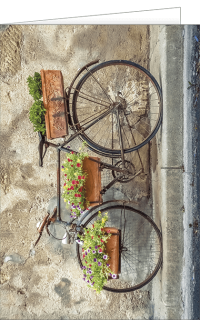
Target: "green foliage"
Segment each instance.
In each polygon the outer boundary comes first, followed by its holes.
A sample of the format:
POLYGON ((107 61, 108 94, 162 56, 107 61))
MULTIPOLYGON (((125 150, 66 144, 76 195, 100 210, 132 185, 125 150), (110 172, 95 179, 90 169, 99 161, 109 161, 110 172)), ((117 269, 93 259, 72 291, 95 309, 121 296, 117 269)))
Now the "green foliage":
POLYGON ((30 109, 29 114, 29 118, 30 120, 33 124, 34 128, 34 132, 37 131, 39 131, 44 135, 46 131, 45 124, 45 116, 46 110, 43 105, 43 102, 39 100, 37 102, 36 100, 30 109))
POLYGON ((111 234, 108 229, 107 234, 103 229, 108 219, 107 214, 102 218, 101 212, 98 213, 99 219, 92 224, 90 228, 84 228, 84 234, 79 236, 78 244, 83 244, 82 251, 83 261, 82 259, 83 268, 82 266, 83 272, 83 279, 86 283, 88 287, 92 287, 99 294, 108 280, 108 276, 116 277, 117 275, 113 274, 109 266, 108 261, 110 257, 106 253, 106 247, 105 245, 111 236, 111 234))
POLYGON ((40 131, 44 136, 46 132, 45 120, 45 116, 46 110, 43 103, 40 99, 42 98, 42 86, 41 75, 37 72, 35 72, 34 77, 29 76, 27 79, 29 90, 30 95, 32 96, 35 102, 34 103, 30 109, 29 114, 29 118, 30 120, 33 124, 34 128, 34 132, 36 131, 40 131))
POLYGON ((37 72, 35 72, 34 77, 29 76, 27 80, 30 95, 32 96, 35 101, 38 100, 40 100, 42 97, 42 86, 41 75, 37 72))
POLYGON ((89 156, 87 152, 82 152, 80 147, 80 153, 76 154, 72 151, 71 153, 66 155, 67 158, 62 165, 61 171, 63 172, 64 176, 64 184, 63 188, 64 190, 62 196, 67 205, 67 207, 71 206, 71 217, 78 218, 84 209, 84 205, 88 206, 90 204, 85 201, 85 191, 84 186, 87 175, 82 168, 84 158, 89 156))

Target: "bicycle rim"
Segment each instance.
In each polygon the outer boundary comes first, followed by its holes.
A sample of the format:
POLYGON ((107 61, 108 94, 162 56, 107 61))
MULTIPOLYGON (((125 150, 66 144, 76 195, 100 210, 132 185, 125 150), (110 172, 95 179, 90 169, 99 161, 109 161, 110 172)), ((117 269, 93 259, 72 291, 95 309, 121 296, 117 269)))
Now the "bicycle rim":
MULTIPOLYGON (((121 272, 118 279, 109 280, 107 285, 102 288, 105 290, 115 292, 127 292, 139 289, 151 281, 157 273, 162 263, 162 239, 161 234, 157 226, 149 216, 139 211, 128 206, 118 205, 114 205, 105 208, 101 210, 102 214, 108 211, 108 221, 106 226, 110 227, 114 227, 121 230, 121 272)), ((84 228, 88 227, 97 219, 98 209, 86 220, 83 226, 84 228)), ((77 243, 77 255, 80 266, 82 267, 82 248, 77 243)))
MULTIPOLYGON (((161 90, 155 78, 145 69, 139 65, 130 61, 122 60, 113 60, 98 65, 89 70, 81 79, 77 85, 73 97, 72 108, 74 125, 77 130, 83 129, 93 121, 97 119, 112 107, 114 103, 119 103, 119 119, 123 143, 124 154, 138 149, 143 146, 151 140, 158 130, 161 123, 162 111, 162 99, 161 90)), ((119 127, 116 108, 110 113, 79 135, 81 140, 85 140, 90 147, 95 151, 110 157, 120 156, 121 152, 119 138, 119 127)))

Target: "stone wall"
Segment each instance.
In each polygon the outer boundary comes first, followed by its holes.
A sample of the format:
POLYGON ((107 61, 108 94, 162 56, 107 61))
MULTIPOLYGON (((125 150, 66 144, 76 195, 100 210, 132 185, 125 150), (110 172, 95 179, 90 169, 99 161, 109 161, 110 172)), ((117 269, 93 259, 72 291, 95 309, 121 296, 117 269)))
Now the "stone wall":
MULTIPOLYGON (((38 166, 38 136, 29 120, 29 110, 33 101, 28 91, 27 78, 42 69, 47 70, 61 70, 63 75, 65 87, 69 86, 78 68, 95 59, 103 61, 117 59, 124 59, 133 61, 148 69, 149 43, 149 33, 148 26, 132 25, 117 26, 83 25, 13 25, 1 32, 1 183, 1 319, 131 319, 148 319, 149 302, 150 296, 147 288, 126 294, 117 294, 104 291, 98 296, 83 283, 81 271, 75 256, 74 247, 70 247, 48 237, 45 231, 34 253, 32 246, 37 238, 36 224, 45 216, 49 201, 56 193, 56 151, 49 148, 44 160, 44 168, 38 166)), ((116 197, 137 200, 140 206, 146 204, 149 196, 149 149, 148 145, 140 150, 145 170, 145 174, 142 180, 139 176, 131 183, 120 185, 115 185, 108 193, 105 199, 116 197)), ((136 151, 128 156, 134 163, 138 163, 138 155, 136 151)), ((65 159, 65 155, 61 155, 61 160, 65 159)), ((75 146, 80 142, 76 141, 75 146)))

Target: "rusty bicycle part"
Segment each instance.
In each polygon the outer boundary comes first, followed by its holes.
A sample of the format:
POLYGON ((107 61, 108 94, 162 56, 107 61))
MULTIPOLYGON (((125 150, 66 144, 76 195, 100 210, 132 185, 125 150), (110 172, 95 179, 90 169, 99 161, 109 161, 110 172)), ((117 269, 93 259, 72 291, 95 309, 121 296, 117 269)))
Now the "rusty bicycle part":
MULTIPOLYGON (((112 200, 114 201, 108 201, 101 205, 95 207, 86 212, 77 223, 77 227, 90 228, 97 218, 99 210, 100 210, 102 214, 107 213, 108 219, 106 227, 113 227, 120 231, 120 242, 119 246, 120 262, 120 271, 118 279, 111 280, 102 288, 107 291, 123 293, 133 291, 139 289, 151 281, 156 275, 162 264, 162 236, 160 231, 152 219, 146 214, 130 206, 131 202, 112 200)), ((78 259, 81 269, 82 267, 82 247, 77 242, 76 246, 78 259)))
POLYGON ((76 132, 80 132, 79 138, 87 143, 93 151, 112 158, 121 156, 123 161, 124 154, 137 150, 143 146, 151 140, 158 130, 161 123, 162 113, 162 97, 161 90, 157 82, 150 72, 141 66, 133 62, 124 60, 111 60, 97 65, 90 69, 86 68, 88 71, 80 80, 74 90, 72 103, 73 121, 76 132))

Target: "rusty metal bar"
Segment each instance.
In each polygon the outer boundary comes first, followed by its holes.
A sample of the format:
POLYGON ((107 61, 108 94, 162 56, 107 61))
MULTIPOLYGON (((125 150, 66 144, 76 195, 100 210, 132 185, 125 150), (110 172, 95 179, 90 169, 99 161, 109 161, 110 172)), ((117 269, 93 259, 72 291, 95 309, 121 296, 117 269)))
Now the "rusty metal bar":
POLYGON ((110 96, 109 98, 109 96, 105 90, 100 83, 93 74, 92 72, 91 74, 91 72, 86 66, 86 69, 89 73, 90 71, 90 73, 93 78, 94 80, 95 78, 95 80, 99 85, 106 96, 107 96, 108 100, 110 100, 112 104, 113 102, 114 104, 114 102, 110 96))
POLYGON ((67 94, 68 98, 66 99, 69 99, 71 90, 73 86, 74 83, 80 74, 88 67, 89 67, 94 64, 98 63, 100 60, 98 59, 96 60, 95 60, 87 64, 78 70, 78 71, 71 83, 68 89, 68 93, 67 94))
POLYGON ((119 138, 121 153, 122 163, 122 167, 124 170, 125 164, 124 153, 123 142, 121 130, 119 115, 119 107, 117 107, 117 120, 118 124, 119 138))
POLYGON ((61 220, 60 211, 60 149, 58 146, 57 151, 57 212, 58 220, 61 220))
POLYGON ((130 172, 126 169, 124 169, 126 168, 122 169, 113 165, 111 165, 107 163, 105 163, 103 162, 89 157, 90 160, 96 162, 100 164, 101 167, 102 165, 102 169, 108 169, 119 172, 126 173, 132 173, 130 172))
POLYGON ((111 186, 115 184, 118 180, 119 179, 124 176, 123 175, 122 173, 120 176, 115 178, 106 186, 100 191, 100 194, 104 194, 111 186))

